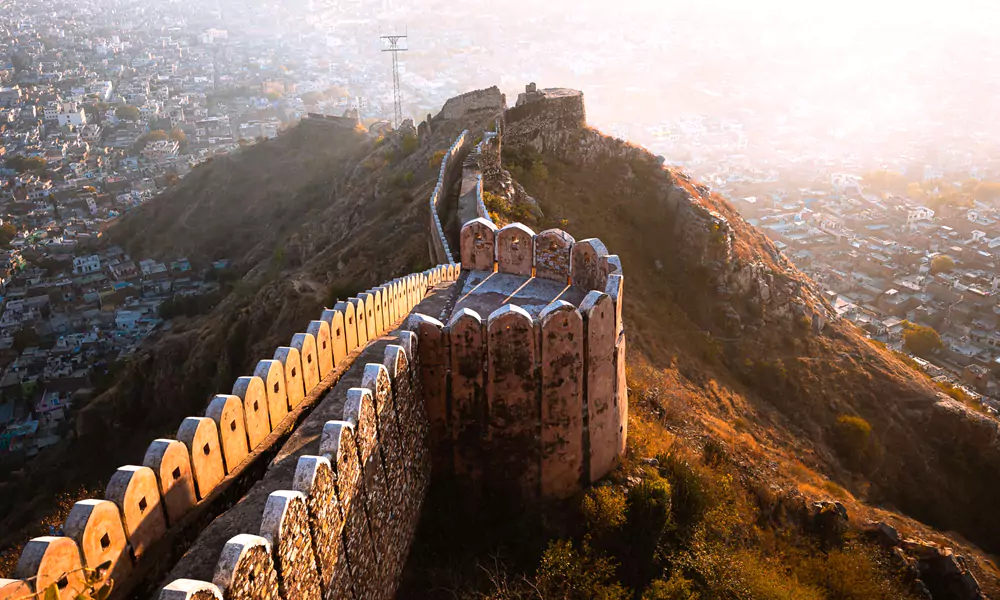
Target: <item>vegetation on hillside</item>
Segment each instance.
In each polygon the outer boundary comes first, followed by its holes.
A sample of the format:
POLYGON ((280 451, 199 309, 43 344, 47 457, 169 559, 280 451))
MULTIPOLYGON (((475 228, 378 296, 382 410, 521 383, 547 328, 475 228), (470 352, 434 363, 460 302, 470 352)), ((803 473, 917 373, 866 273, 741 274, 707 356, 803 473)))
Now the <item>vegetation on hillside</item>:
MULTIPOLYGON (((855 523, 843 530, 825 527, 823 510, 811 507, 794 482, 759 470, 760 448, 751 432, 708 438, 699 446, 673 432, 684 422, 687 400, 667 386, 676 373, 662 372, 648 365, 630 366, 630 432, 626 462, 605 481, 566 502, 551 503, 512 532, 509 521, 477 518, 475 527, 454 512, 454 502, 428 503, 405 588, 400 592, 404 597, 506 600, 672 599, 902 599, 915 597, 889 553, 870 541, 855 523)), ((501 500, 485 499, 479 511, 507 516, 501 500)), ((834 485, 826 496, 835 501, 849 496, 834 485)), ((437 490, 443 497, 455 492, 437 490)))

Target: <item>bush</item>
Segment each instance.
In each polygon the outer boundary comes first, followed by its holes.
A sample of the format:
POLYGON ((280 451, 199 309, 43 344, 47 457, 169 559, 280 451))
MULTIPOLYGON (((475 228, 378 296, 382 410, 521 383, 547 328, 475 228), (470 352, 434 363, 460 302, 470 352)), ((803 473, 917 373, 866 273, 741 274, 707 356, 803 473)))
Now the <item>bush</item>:
POLYGON ((415 136, 407 136, 403 138, 401 146, 402 152, 404 157, 408 156, 415 152, 419 146, 419 139, 415 136))
POLYGON ((610 485, 605 487, 591 488, 582 501, 581 510, 589 531, 596 535, 601 535, 616 530, 626 522, 626 495, 610 485))
POLYGON ((627 499, 627 518, 622 538, 628 544, 622 551, 622 580, 639 588, 643 587, 661 571, 659 549, 665 535, 672 524, 671 515, 671 485, 665 480, 658 477, 644 480, 640 485, 632 487, 629 491, 627 499))
POLYGON ((872 427, 869 422, 860 417, 845 414, 838 417, 835 428, 835 445, 842 456, 853 462, 855 467, 860 466, 868 455, 872 427))
POLYGON ((694 588, 693 582, 675 573, 667 580, 660 580, 654 581, 642 595, 642 600, 700 600, 700 595, 694 588))
POLYGON ((615 567, 610 560, 602 556, 595 556, 585 544, 579 553, 568 540, 552 541, 542 556, 535 580, 535 585, 541 598, 555 600, 626 600, 631 595, 624 587, 615 581, 615 567))
POLYGON ((934 258, 931 263, 930 268, 931 275, 950 271, 955 267, 955 263, 953 259, 946 255, 941 255, 934 258))
POLYGON ((907 321, 903 323, 905 330, 903 334, 904 345, 909 351, 921 356, 925 356, 934 351, 942 348, 943 344, 939 335, 933 328, 917 325, 907 321))
POLYGON ((674 522, 682 528, 688 530, 702 519, 709 506, 709 500, 705 483, 702 478, 687 461, 673 453, 658 457, 659 463, 670 483, 671 497, 671 512, 674 522))
POLYGON ((446 150, 439 150, 433 154, 429 162, 429 166, 431 169, 438 170, 440 169, 442 162, 447 152, 446 150))

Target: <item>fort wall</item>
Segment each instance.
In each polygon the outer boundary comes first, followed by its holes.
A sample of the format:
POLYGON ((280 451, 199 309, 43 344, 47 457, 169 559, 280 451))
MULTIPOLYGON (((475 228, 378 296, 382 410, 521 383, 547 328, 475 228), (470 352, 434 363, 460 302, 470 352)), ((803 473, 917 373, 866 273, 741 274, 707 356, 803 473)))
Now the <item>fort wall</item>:
POLYGON ((458 177, 462 177, 462 162, 458 157, 466 152, 471 144, 471 140, 468 130, 464 130, 458 137, 442 158, 437 183, 429 199, 432 258, 437 262, 450 264, 454 262, 452 252, 446 236, 438 210, 438 205, 458 177))
MULTIPOLYGON (((520 223, 497 229, 484 206, 478 157, 487 149, 498 152, 507 121, 497 116, 495 128, 469 153, 470 133, 464 130, 444 155, 431 202, 431 252, 445 264, 388 282, 335 303, 224 393, 213 395, 203 414, 183 419, 174 438, 153 439, 140 464, 120 467, 110 479, 104 499, 77 502, 65 525, 66 536, 31 539, 18 563, 15 580, 0 580, 0 599, 20 592, 39 593, 55 582, 58 598, 75 598, 89 569, 115 581, 113 598, 153 597, 162 600, 345 598, 382 600, 394 597, 413 539, 431 474, 454 475, 483 490, 515 491, 525 500, 568 497, 613 470, 626 449, 627 403, 624 330, 621 312, 624 277, 620 260, 595 238, 578 241, 560 229, 536 233, 520 223), (438 202, 460 175, 469 216, 460 232, 460 265, 453 258, 437 212, 438 202), (488 298, 473 307, 455 307, 467 284, 488 298)), ((584 121, 581 98, 562 90, 531 91, 519 104, 514 123, 534 122, 553 100, 568 124, 584 121)), ((491 89, 465 95, 441 112, 453 115, 503 108, 491 89)))
POLYGON ((613 471, 624 453, 627 433, 627 391, 624 366, 624 330, 621 320, 623 274, 620 260, 597 239, 577 241, 558 228, 536 234, 520 223, 498 229, 487 219, 474 219, 463 226, 461 240, 462 277, 475 277, 476 285, 462 293, 490 295, 490 281, 511 275, 517 280, 511 287, 529 288, 537 278, 556 283, 557 296, 531 315, 513 294, 487 315, 463 306, 446 323, 422 314, 411 315, 408 327, 417 335, 425 404, 430 424, 429 440, 435 472, 452 473, 476 486, 490 485, 505 489, 517 488, 525 499, 566 497, 613 471), (561 290, 575 289, 581 300, 575 304, 559 298, 561 290))
POLYGON ((506 102, 504 94, 502 94, 497 86, 484 89, 471 91, 449 99, 434 120, 445 119, 453 120, 462 118, 470 113, 482 111, 496 113, 502 111, 506 108, 506 102))
MULTIPOLYGON (((15 571, 17 579, 0 581, 4 595, 18 590, 41 594, 55 582, 58 598, 73 599, 83 588, 84 572, 97 570, 115 581, 114 598, 125 598, 156 572, 152 564, 179 552, 177 545, 198 536, 198 524, 212 519, 220 508, 223 489, 236 485, 242 472, 258 470, 268 455, 340 379, 366 348, 358 347, 351 353, 334 351, 349 325, 368 342, 384 335, 420 301, 431 286, 448 285, 459 275, 455 265, 443 265, 387 283, 337 307, 351 306, 356 311, 346 320, 342 308, 329 309, 275 353, 275 359, 259 361, 253 376, 239 378, 231 394, 217 394, 208 402, 204 416, 187 417, 180 425, 175 439, 154 439, 140 465, 123 465, 110 479, 104 499, 83 500, 74 505, 64 527, 65 536, 36 538, 26 545, 15 571), (381 318, 390 305, 396 318, 381 318)), ((316 448, 315 456, 301 456, 297 475, 269 496, 256 528, 227 540, 213 561, 212 583, 196 578, 180 578, 155 592, 158 598, 318 598, 334 584, 345 590, 377 589, 372 598, 390 598, 410 545, 430 468, 419 466, 426 432, 422 407, 415 399, 419 383, 413 375, 413 335, 405 331, 405 344, 386 347, 383 362, 366 365, 362 387, 351 392, 337 421, 346 433, 343 442, 316 448), (348 533, 377 549, 376 567, 361 580, 345 572, 359 546, 344 543, 348 533), (357 485, 349 484, 351 470, 358 472, 357 485)))

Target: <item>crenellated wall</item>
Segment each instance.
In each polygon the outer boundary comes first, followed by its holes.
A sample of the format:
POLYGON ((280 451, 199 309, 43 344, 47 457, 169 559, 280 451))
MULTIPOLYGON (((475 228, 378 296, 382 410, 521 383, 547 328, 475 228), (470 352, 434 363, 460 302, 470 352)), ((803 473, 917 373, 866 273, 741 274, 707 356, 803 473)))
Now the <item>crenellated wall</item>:
MULTIPOLYGON (((126 598, 140 581, 155 575, 154 564, 172 553, 193 526, 216 515, 227 488, 236 485, 243 472, 258 469, 272 451, 348 370, 369 344, 401 322, 431 287, 452 284, 461 267, 452 263, 388 282, 328 309, 270 358, 259 362, 252 376, 238 378, 231 393, 215 395, 208 403, 204 416, 184 418, 174 439, 156 439, 150 445, 140 464, 122 466, 111 476, 104 499, 76 502, 64 526, 65 537, 39 537, 26 544, 15 570, 18 580, 0 580, 0 598, 17 597, 20 592, 41 593, 55 582, 59 598, 72 599, 83 590, 85 571, 98 569, 115 582, 115 598, 126 598)), ((258 528, 232 538, 220 553, 213 584, 181 579, 160 590, 158 598, 318 598, 333 582, 345 589, 379 589, 378 593, 356 597, 390 598, 411 541, 429 472, 423 449, 426 427, 412 365, 415 336, 406 332, 398 345, 387 346, 382 363, 365 365, 361 387, 350 391, 340 420, 328 424, 319 456, 301 457, 294 481, 286 482, 290 490, 271 493, 258 528), (353 551, 357 561, 359 544, 372 544, 378 555, 378 569, 368 573, 348 569, 353 551)))
MULTIPOLYGON (((430 202, 432 254, 446 264, 386 283, 334 304, 225 392, 209 400, 204 413, 182 420, 173 438, 153 439, 140 463, 121 467, 111 476, 104 499, 79 501, 72 509, 61 537, 39 537, 26 544, 13 580, 0 580, 0 600, 32 594, 56 583, 58 598, 75 598, 84 584, 84 571, 98 569, 115 583, 113 598, 136 598, 151 590, 158 600, 329 599, 380 600, 394 597, 412 542, 432 473, 455 476, 484 492, 516 492, 524 500, 567 497, 614 470, 625 450, 627 419, 621 261, 597 239, 576 240, 562 229, 536 233, 519 222, 497 229, 483 203, 480 154, 498 151, 508 123, 501 117, 471 153, 469 131, 463 131, 445 154, 430 202), (439 202, 458 176, 462 176, 460 263, 455 263, 437 211, 439 202)), ((442 112, 496 110, 495 94, 490 90, 460 98, 442 112)), ((549 89, 518 105, 544 98, 566 108, 567 119, 583 118, 574 96, 549 89)), ((533 107, 521 116, 532 122, 533 107)))
POLYGON ((466 222, 461 235, 462 282, 461 299, 443 321, 418 313, 409 318, 409 327, 419 338, 419 359, 424 401, 430 427, 430 446, 435 472, 450 472, 478 487, 519 488, 522 498, 566 497, 610 473, 625 451, 627 432, 627 388, 625 378, 625 339, 621 313, 623 277, 620 260, 595 238, 577 242, 568 233, 554 228, 537 234, 519 223, 499 229, 485 218, 466 222))
POLYGON ((438 210, 439 203, 455 180, 462 175, 462 162, 457 158, 465 152, 470 144, 469 131, 465 130, 458 137, 442 158, 438 179, 429 201, 432 256, 436 262, 449 264, 454 262, 452 252, 444 230, 438 210))

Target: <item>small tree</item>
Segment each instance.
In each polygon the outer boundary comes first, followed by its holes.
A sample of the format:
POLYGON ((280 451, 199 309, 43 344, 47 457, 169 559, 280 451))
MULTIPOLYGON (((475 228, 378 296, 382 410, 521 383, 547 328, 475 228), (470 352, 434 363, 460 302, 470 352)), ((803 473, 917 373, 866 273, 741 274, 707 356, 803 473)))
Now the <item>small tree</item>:
POLYGON ((975 193, 976 199, 986 201, 993 201, 1000 200, 1000 183, 996 182, 981 182, 976 188, 975 193))
POLYGON ((0 248, 6 249, 10 247, 10 243, 16 235, 17 231, 14 225, 10 223, 4 223, 0 228, 0 248))
POLYGON ((904 329, 903 338, 905 347, 910 351, 918 355, 925 355, 929 354, 933 351, 943 348, 943 344, 939 335, 933 328, 922 326, 908 322, 904 322, 904 329))
POLYGON ((141 115, 140 111, 137 107, 129 105, 123 105, 116 108, 115 113, 116 117, 121 120, 138 121, 141 115))
POLYGON ((941 255, 936 257, 932 260, 930 270, 931 274, 934 274, 948 272, 954 268, 955 264, 954 260, 950 257, 946 255, 941 255))

